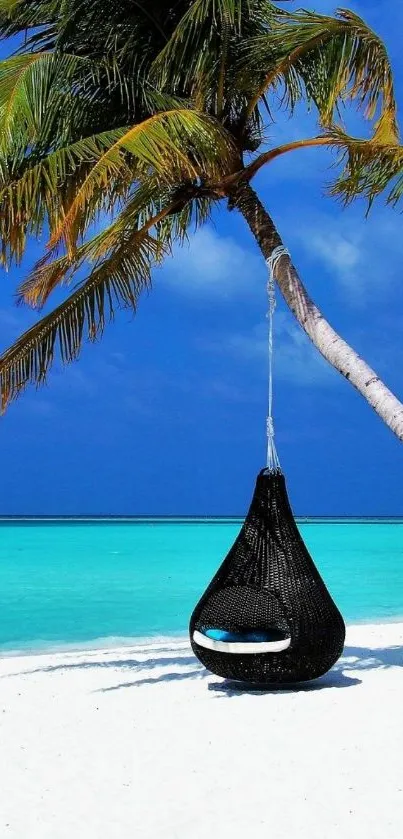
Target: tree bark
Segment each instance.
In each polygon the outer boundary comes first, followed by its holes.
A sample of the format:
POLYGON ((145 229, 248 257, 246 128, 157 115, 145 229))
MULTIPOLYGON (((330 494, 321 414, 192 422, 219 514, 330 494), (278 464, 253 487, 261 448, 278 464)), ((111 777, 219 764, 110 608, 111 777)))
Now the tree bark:
MULTIPOLYGON (((403 405, 386 386, 366 362, 335 331, 324 317, 308 294, 289 256, 284 254, 278 262, 275 271, 275 279, 286 302, 300 325, 323 357, 351 383, 398 438, 403 442, 403 405)), ((276 247, 284 245, 270 216, 263 206, 254 190, 248 183, 240 183, 229 195, 229 208, 236 208, 242 213, 266 260, 270 257, 276 247)))

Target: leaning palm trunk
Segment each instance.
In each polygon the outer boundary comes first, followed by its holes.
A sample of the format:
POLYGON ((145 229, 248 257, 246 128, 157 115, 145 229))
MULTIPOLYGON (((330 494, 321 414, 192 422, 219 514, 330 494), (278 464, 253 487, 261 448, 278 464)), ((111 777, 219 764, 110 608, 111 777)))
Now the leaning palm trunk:
MULTIPOLYGON (((297 272, 288 255, 284 255, 278 261, 274 271, 276 281, 285 300, 301 326, 323 357, 353 385, 400 440, 403 441, 403 405, 385 385, 369 366, 335 331, 321 313, 306 291, 297 272)), ((283 245, 282 241, 270 216, 249 184, 243 183, 237 187, 230 196, 230 207, 235 207, 241 212, 248 224, 266 260, 270 258, 275 248, 283 245)))

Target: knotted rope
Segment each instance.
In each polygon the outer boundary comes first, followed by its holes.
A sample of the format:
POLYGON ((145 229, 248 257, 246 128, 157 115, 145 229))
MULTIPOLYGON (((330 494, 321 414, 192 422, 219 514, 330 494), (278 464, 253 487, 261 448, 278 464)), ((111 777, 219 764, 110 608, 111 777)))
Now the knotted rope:
POLYGON ((267 290, 269 302, 269 307, 267 316, 269 321, 268 340, 269 362, 269 383, 268 404, 267 427, 267 468, 271 470, 275 470, 280 468, 280 464, 274 441, 273 402, 273 318, 276 306, 275 281, 275 272, 280 259, 284 256, 290 256, 289 251, 284 246, 280 245, 275 248, 266 262, 268 268, 269 276, 267 284, 267 290))

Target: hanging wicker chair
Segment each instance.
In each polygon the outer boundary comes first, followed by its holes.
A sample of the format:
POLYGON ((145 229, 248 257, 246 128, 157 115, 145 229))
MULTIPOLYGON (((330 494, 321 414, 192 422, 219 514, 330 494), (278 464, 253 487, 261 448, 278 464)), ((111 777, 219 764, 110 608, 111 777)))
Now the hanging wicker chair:
POLYGON ((267 468, 260 472, 249 511, 239 536, 193 612, 190 623, 190 638, 194 653, 207 669, 225 678, 260 684, 293 683, 317 678, 327 672, 341 655, 345 637, 344 622, 305 546, 293 517, 274 441, 272 369, 273 345, 273 316, 275 308, 274 275, 278 261, 289 252, 282 246, 276 247, 268 261, 269 331, 268 335, 269 367, 269 391, 267 429, 267 468))
POLYGON ((345 637, 344 622, 309 554, 300 535, 289 504, 284 477, 279 468, 263 470, 258 477, 255 491, 247 517, 238 537, 194 611, 190 623, 190 638, 194 653, 207 669, 224 678, 259 684, 292 683, 316 678, 327 672, 341 655, 345 637))

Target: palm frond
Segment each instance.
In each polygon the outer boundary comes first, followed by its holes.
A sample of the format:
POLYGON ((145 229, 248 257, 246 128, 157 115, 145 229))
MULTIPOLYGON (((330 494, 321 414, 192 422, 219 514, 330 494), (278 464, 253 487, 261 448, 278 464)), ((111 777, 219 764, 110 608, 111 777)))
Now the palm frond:
POLYGON ((370 140, 363 140, 349 137, 339 128, 332 129, 331 135, 341 151, 339 162, 342 166, 342 171, 330 187, 330 194, 340 198, 345 204, 349 204, 355 199, 361 197, 367 198, 369 208, 377 197, 386 191, 386 202, 395 205, 403 198, 403 146, 382 139, 382 126, 379 126, 370 140))
POLYGON ((61 284, 69 284, 82 266, 86 263, 97 263, 106 258, 120 247, 121 242, 137 230, 138 231, 162 221, 161 212, 173 209, 172 196, 169 191, 163 193, 157 178, 151 178, 136 190, 116 219, 78 247, 73 256, 65 253, 53 259, 53 251, 48 251, 37 262, 30 274, 18 288, 18 302, 23 302, 37 309, 41 309, 54 289, 61 284))
MULTIPOLYGON (((0 160, 0 199, 2 210, 0 217, 0 237, 2 244, 2 260, 4 265, 9 266, 14 259, 19 264, 25 249, 27 236, 41 234, 45 221, 51 231, 61 224, 65 217, 66 207, 73 200, 75 192, 100 156, 110 147, 110 132, 105 132, 93 137, 85 138, 63 148, 58 149, 32 165, 29 160, 21 164, 22 173, 17 179, 0 160)), ((114 183, 116 199, 118 199, 119 190, 116 178, 114 183)))
POLYGON ((108 132, 106 149, 100 150, 83 182, 75 191, 73 199, 61 222, 52 232, 49 246, 53 247, 63 238, 68 249, 73 250, 79 237, 96 211, 103 209, 106 197, 110 207, 111 185, 116 179, 127 180, 128 188, 134 180, 149 176, 151 172, 158 175, 164 184, 177 183, 187 179, 214 177, 223 170, 233 154, 233 147, 229 136, 219 124, 205 115, 186 109, 179 109, 160 113, 133 127, 108 132))
POLYGON ((27 235, 41 232, 45 219, 51 231, 51 249, 63 238, 67 243, 71 253, 78 239, 102 211, 110 212, 133 187, 133 183, 142 178, 149 180, 153 172, 159 179, 159 189, 163 192, 167 184, 181 184, 184 180, 197 178, 199 172, 213 177, 225 167, 233 152, 231 140, 222 127, 210 118, 186 109, 179 109, 157 114, 145 122, 130 128, 123 128, 82 139, 64 148, 57 149, 38 163, 27 167, 20 178, 13 180, 8 171, 3 171, 0 161, 0 200, 2 204, 2 213, 0 217, 0 235, 2 242, 4 263, 9 264, 14 258, 18 263, 24 251, 27 235))
POLYGON ((240 172, 228 177, 223 183, 228 187, 233 183, 244 180, 249 181, 265 166, 284 154, 314 147, 328 147, 337 153, 337 159, 333 167, 341 166, 341 173, 334 179, 329 188, 330 195, 338 197, 347 205, 357 198, 365 197, 370 207, 377 196, 389 189, 386 199, 387 203, 396 204, 403 196, 403 145, 390 141, 390 132, 388 124, 389 115, 386 111, 375 126, 375 130, 371 139, 363 139, 350 136, 340 126, 332 126, 318 136, 291 141, 262 153, 240 172))
POLYGON ((98 89, 101 70, 99 65, 84 57, 66 54, 62 55, 49 52, 36 52, 15 56, 0 63, 0 117, 2 129, 0 140, 0 164, 3 183, 6 175, 10 178, 26 167, 27 161, 36 162, 53 150, 83 135, 83 129, 88 125, 87 133, 91 133, 91 123, 94 123, 97 104, 94 100, 94 92, 98 89))
POLYGON ((72 278, 88 259, 96 262, 88 277, 67 300, 25 333, 0 357, 0 382, 2 410, 31 383, 39 385, 45 381, 57 353, 63 363, 71 362, 79 356, 83 341, 87 339, 93 341, 102 335, 106 323, 113 319, 116 308, 136 308, 139 295, 150 286, 152 268, 160 264, 175 242, 182 242, 191 224, 197 226, 204 223, 211 213, 212 200, 202 195, 185 206, 175 208, 175 204, 168 204, 153 215, 163 198, 150 193, 147 200, 146 189, 141 187, 115 222, 79 248, 73 262, 65 254, 49 265, 38 266, 36 274, 20 291, 27 301, 41 305, 50 293, 50 287, 72 278))
POLYGON ((62 363, 71 362, 79 356, 83 340, 87 339, 93 341, 102 334, 106 322, 112 319, 116 307, 129 307, 135 310, 140 292, 150 285, 152 265, 158 263, 163 253, 161 242, 146 234, 136 231, 126 237, 115 251, 102 263, 94 268, 87 280, 63 303, 20 337, 0 358, 0 382, 2 411, 29 383, 42 384, 45 380, 58 350, 62 363))
POLYGON ((37 263, 30 274, 18 288, 18 302, 27 304, 40 310, 56 287, 70 284, 77 273, 85 263, 98 263, 106 259, 120 247, 121 242, 137 230, 151 229, 152 224, 154 239, 160 242, 162 250, 171 250, 175 241, 181 243, 187 237, 190 227, 195 230, 209 219, 214 200, 203 195, 189 193, 189 199, 184 205, 175 197, 177 193, 168 188, 163 190, 158 178, 151 178, 136 189, 116 219, 90 239, 79 246, 72 257, 65 253, 52 260, 52 251, 47 252, 37 263))
POLYGON ((38 118, 38 107, 46 106, 46 97, 43 96, 44 90, 49 89, 49 73, 55 57, 50 53, 34 53, 26 55, 15 56, 0 63, 0 116, 2 128, 0 142, 1 149, 7 153, 11 144, 15 145, 14 131, 17 119, 24 134, 23 138, 18 138, 18 145, 29 145, 36 137, 38 118), (40 65, 40 73, 36 72, 37 65, 40 65))
POLYGON ((292 108, 303 95, 317 106, 323 126, 332 124, 335 112, 340 103, 348 99, 356 101, 366 118, 373 119, 378 109, 389 112, 391 129, 397 139, 396 107, 391 66, 384 43, 366 24, 359 16, 350 11, 341 9, 335 18, 305 11, 287 15, 283 13, 268 34, 252 40, 246 45, 243 57, 244 73, 255 65, 260 73, 266 64, 267 70, 249 104, 248 113, 252 113, 261 97, 280 85, 284 87, 287 104, 292 108))
POLYGON ((224 108, 225 92, 230 83, 231 69, 234 64, 234 58, 242 41, 251 30, 264 31, 268 21, 275 8, 269 0, 195 0, 181 19, 167 44, 157 57, 153 65, 153 72, 159 86, 175 91, 184 91, 192 96, 197 106, 221 116, 224 108))
POLYGON ((46 36, 46 31, 56 19, 58 11, 60 12, 60 2, 57 0, 31 0, 31 3, 24 0, 0 0, 0 38, 8 38, 20 32, 26 32, 32 28, 41 28, 41 37, 43 40, 46 36))

